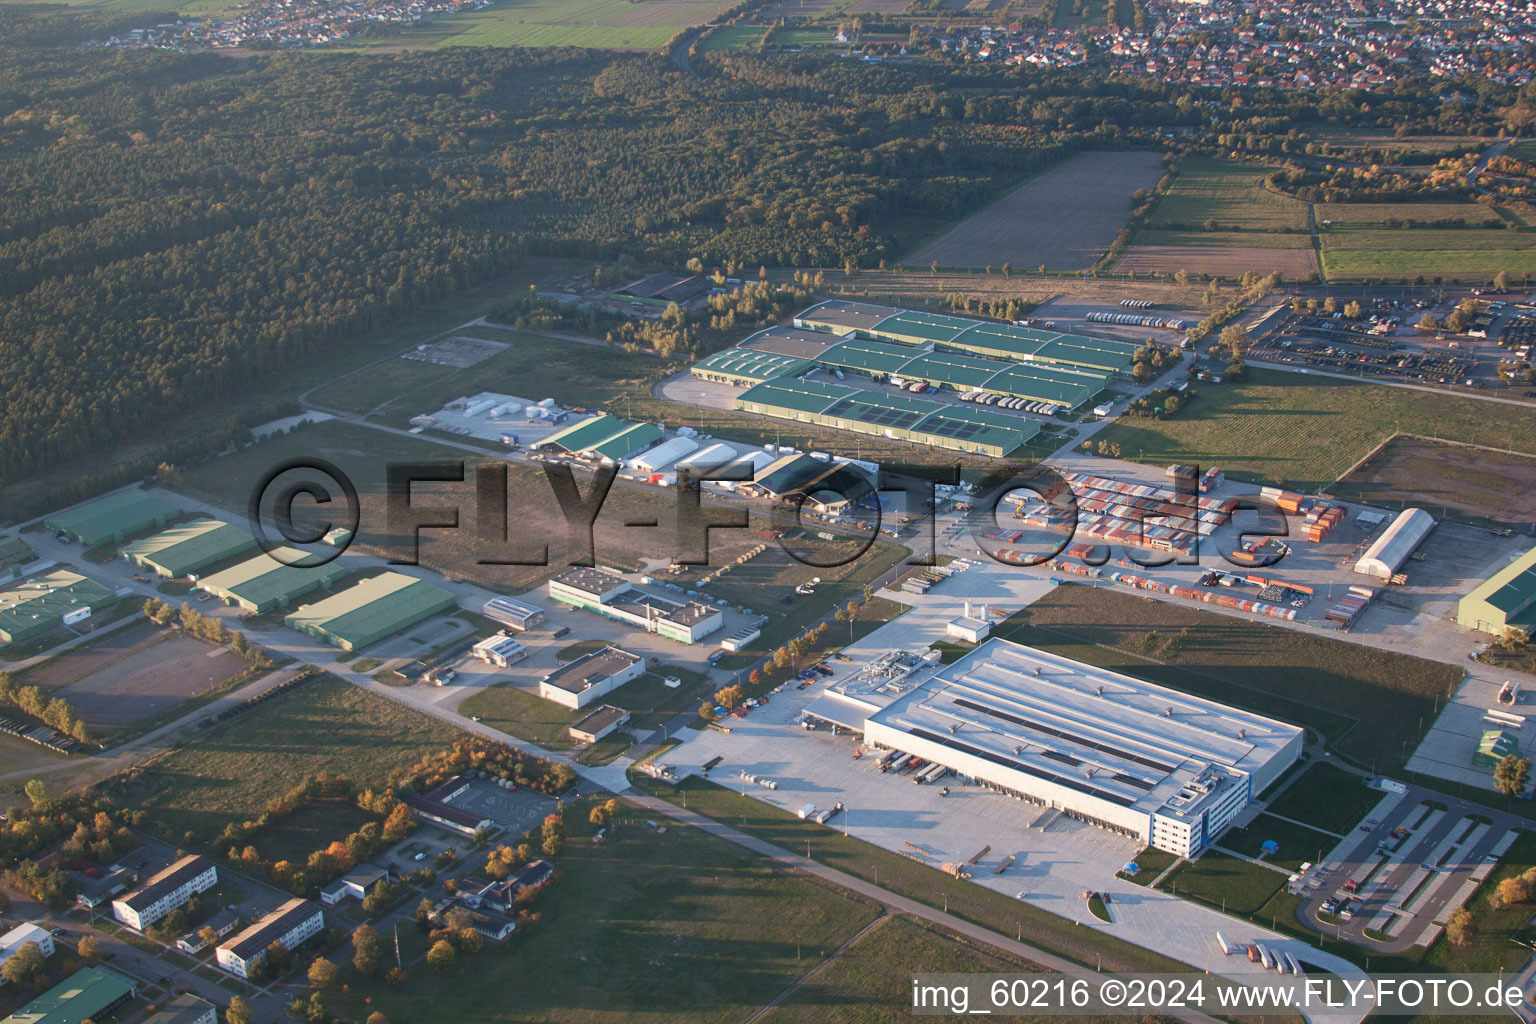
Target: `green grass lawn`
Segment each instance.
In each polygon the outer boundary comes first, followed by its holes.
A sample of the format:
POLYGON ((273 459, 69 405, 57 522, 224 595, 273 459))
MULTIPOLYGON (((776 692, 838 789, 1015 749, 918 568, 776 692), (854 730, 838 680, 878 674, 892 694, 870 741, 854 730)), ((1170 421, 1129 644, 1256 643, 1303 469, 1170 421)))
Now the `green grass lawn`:
POLYGON ((1148 847, 1139 852, 1132 860, 1139 865, 1140 870, 1134 878, 1122 875, 1137 884, 1148 885, 1179 858, 1175 854, 1152 847, 1148 847))
POLYGON ((1536 233, 1495 229, 1398 229, 1360 225, 1337 225, 1321 233, 1321 264, 1329 280, 1442 278, 1448 282, 1484 282, 1503 270, 1515 274, 1536 272, 1536 233))
POLYGON ((1324 229, 1324 221, 1331 221, 1334 226, 1372 225, 1385 227, 1388 221, 1432 221, 1462 219, 1468 224, 1503 223, 1502 219, 1492 206, 1468 201, 1463 202, 1361 203, 1319 203, 1315 205, 1315 213, 1320 229, 1324 229))
POLYGON ((1303 862, 1317 863, 1338 841, 1335 836, 1268 815, 1259 815, 1247 828, 1230 830, 1222 835, 1218 841, 1222 847, 1251 857, 1259 857, 1263 842, 1272 841, 1278 843, 1278 851, 1264 861, 1294 872, 1298 870, 1303 862))
POLYGON ((186 831, 203 844, 213 839, 230 822, 256 818, 271 799, 292 787, 306 776, 322 770, 345 775, 361 786, 382 784, 390 771, 411 765, 424 754, 443 747, 466 734, 445 723, 331 677, 322 677, 196 736, 192 741, 145 766, 136 781, 119 783, 125 803, 148 810, 153 821, 163 822, 178 841, 186 831))
POLYGON ((588 803, 579 801, 566 816, 571 838, 556 862, 560 874, 535 906, 540 919, 439 975, 418 962, 408 966, 409 981, 396 990, 343 966, 345 992, 329 991, 328 1008, 345 1019, 360 1020, 375 1008, 396 1024, 434 1024, 439 1021, 592 1024, 617 1020, 703 1022, 746 1020, 878 917, 875 905, 797 874, 772 868, 756 855, 691 827, 670 826, 663 835, 644 830, 629 808, 601 845, 589 842, 588 803))
MULTIPOLYGON (((1320 762, 1313 765, 1267 807, 1273 814, 1305 822, 1325 831, 1346 836, 1383 797, 1382 793, 1364 785, 1360 778, 1328 763, 1320 762)), ((1310 852, 1303 859, 1313 859, 1310 852)))
POLYGON ((576 760, 582 764, 592 766, 602 766, 610 763, 626 752, 636 741, 635 735, 619 729, 591 745, 576 756, 576 760))
POLYGON ((1442 935, 1429 949, 1423 959, 1423 965, 1449 974, 1511 972, 1517 971, 1531 956, 1529 945, 1532 938, 1529 922, 1536 908, 1527 903, 1496 908, 1494 895, 1501 880, 1521 873, 1536 864, 1536 833, 1523 832, 1501 860, 1499 866, 1478 889, 1466 905, 1476 919, 1478 935, 1467 947, 1457 948, 1442 935))
POLYGON ((1167 686, 1317 729, 1343 753, 1363 762, 1393 763, 1403 755, 1404 743, 1415 744, 1433 715, 1436 697, 1443 699, 1463 677, 1460 668, 1276 626, 1244 621, 1216 613, 1180 607, 1107 588, 1070 585, 1060 587, 999 625, 994 634, 1128 673, 1167 686), (1189 631, 1183 646, 1166 665, 1130 654, 1151 630, 1171 637, 1189 631))
MULTIPOLYGON (((1263 183, 1265 176, 1278 167, 1192 156, 1181 160, 1179 174, 1172 186, 1150 215, 1147 227, 1156 230, 1166 229, 1171 225, 1182 225, 1190 244, 1222 244, 1218 242, 1201 241, 1201 236, 1212 234, 1199 230, 1206 220, 1214 221, 1219 229, 1237 229, 1241 241, 1232 243, 1246 246, 1258 244, 1246 234, 1290 227, 1304 233, 1307 226, 1307 203, 1266 191, 1263 183)), ((1178 244, 1164 238, 1161 244, 1178 244)))
POLYGON ((1198 859, 1182 865, 1163 881, 1159 888, 1184 898, 1197 899, 1233 914, 1250 915, 1257 913, 1286 882, 1286 873, 1232 856, 1215 849, 1208 849, 1198 859))
POLYGON ((738 50, 752 52, 758 51, 767 30, 766 26, 744 24, 722 26, 714 30, 704 42, 703 48, 704 52, 714 52, 726 50, 738 50))
POLYGON ((518 738, 550 750, 567 750, 575 744, 568 732, 568 727, 590 712, 586 710, 570 709, 508 684, 503 684, 484 689, 463 701, 458 709, 463 716, 477 718, 486 724, 518 738))
POLYGON ((1185 972, 1191 969, 1159 954, 1075 925, 1072 921, 971 882, 955 878, 896 853, 845 835, 835 829, 798 819, 793 814, 693 776, 675 788, 631 772, 631 782, 638 788, 679 804, 685 800, 689 809, 793 851, 804 852, 808 843, 813 859, 935 907, 947 907, 948 912, 1007 935, 1022 933, 1026 941, 1085 965, 1095 965, 1100 955, 1105 970, 1185 972))
POLYGON ((1327 486, 1396 431, 1501 448, 1536 455, 1536 409, 1500 405, 1498 416, 1490 416, 1487 402, 1445 394, 1251 368, 1247 382, 1201 386, 1199 400, 1173 419, 1160 420, 1121 418, 1098 434, 1097 439, 1120 444, 1126 459, 1159 465, 1186 461, 1221 466, 1229 477, 1306 490, 1327 486))

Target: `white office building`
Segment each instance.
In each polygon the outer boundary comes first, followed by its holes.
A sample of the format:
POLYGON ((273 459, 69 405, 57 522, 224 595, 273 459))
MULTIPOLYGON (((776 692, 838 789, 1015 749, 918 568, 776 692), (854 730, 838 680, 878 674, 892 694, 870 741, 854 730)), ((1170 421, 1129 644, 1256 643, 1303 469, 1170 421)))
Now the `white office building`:
POLYGON ((302 898, 295 898, 281 905, 259 921, 250 925, 216 950, 216 961, 223 970, 246 979, 253 964, 262 959, 273 942, 277 942, 290 952, 324 928, 324 909, 318 904, 302 898))
POLYGON ((916 659, 877 665, 807 705, 805 715, 863 733, 866 743, 933 761, 993 789, 1050 807, 1180 856, 1196 854, 1230 824, 1236 815, 1300 756, 1305 732, 1299 727, 994 637, 947 667, 916 659))
MULTIPOLYGON (((0 936, 0 965, 11 959, 26 942, 35 942, 44 958, 51 957, 55 951, 54 937, 49 930, 38 925, 28 922, 19 925, 0 936)), ((0 978, 0 985, 5 982, 0 978)))

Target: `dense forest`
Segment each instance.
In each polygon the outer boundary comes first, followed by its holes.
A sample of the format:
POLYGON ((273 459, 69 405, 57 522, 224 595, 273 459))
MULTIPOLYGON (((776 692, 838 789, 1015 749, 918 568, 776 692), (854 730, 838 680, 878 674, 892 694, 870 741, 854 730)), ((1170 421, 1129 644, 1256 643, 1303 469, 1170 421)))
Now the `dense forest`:
MULTIPOLYGON (((1166 146, 1170 131, 1282 134, 1304 120, 1359 115, 1359 96, 1224 96, 1138 79, 1098 80, 1092 74, 856 64, 829 58, 708 57, 690 77, 657 55, 570 51, 464 50, 382 57, 282 53, 246 58, 66 46, 101 29, 64 14, 41 18, 0 7, 0 365, 0 482, 147 430, 170 408, 237 394, 243 382, 337 347, 405 312, 528 261, 551 255, 748 267, 895 263, 912 242, 1079 147, 1166 146)), ((1445 107, 1429 87, 1370 96, 1370 116, 1386 124, 1434 121, 1445 107)))

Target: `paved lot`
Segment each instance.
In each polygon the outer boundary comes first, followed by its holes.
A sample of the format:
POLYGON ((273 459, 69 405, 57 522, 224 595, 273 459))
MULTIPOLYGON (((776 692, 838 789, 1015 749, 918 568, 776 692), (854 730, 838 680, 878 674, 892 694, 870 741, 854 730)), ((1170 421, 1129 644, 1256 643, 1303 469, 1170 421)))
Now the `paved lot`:
POLYGON ((506 830, 508 839, 514 839, 540 824, 545 817, 554 811, 557 802, 552 798, 526 789, 507 790, 488 780, 470 780, 468 790, 452 801, 452 806, 462 808, 494 821, 496 825, 506 830))

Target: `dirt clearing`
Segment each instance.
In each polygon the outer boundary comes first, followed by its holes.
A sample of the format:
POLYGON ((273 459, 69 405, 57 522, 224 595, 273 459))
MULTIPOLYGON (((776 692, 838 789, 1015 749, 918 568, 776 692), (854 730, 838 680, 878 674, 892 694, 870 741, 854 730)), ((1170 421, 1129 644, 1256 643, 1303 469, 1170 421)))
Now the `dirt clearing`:
POLYGON ((1433 513, 1511 524, 1536 523, 1536 459, 1466 446, 1447 444, 1399 435, 1331 490, 1350 500, 1387 506, 1418 505, 1433 513))

